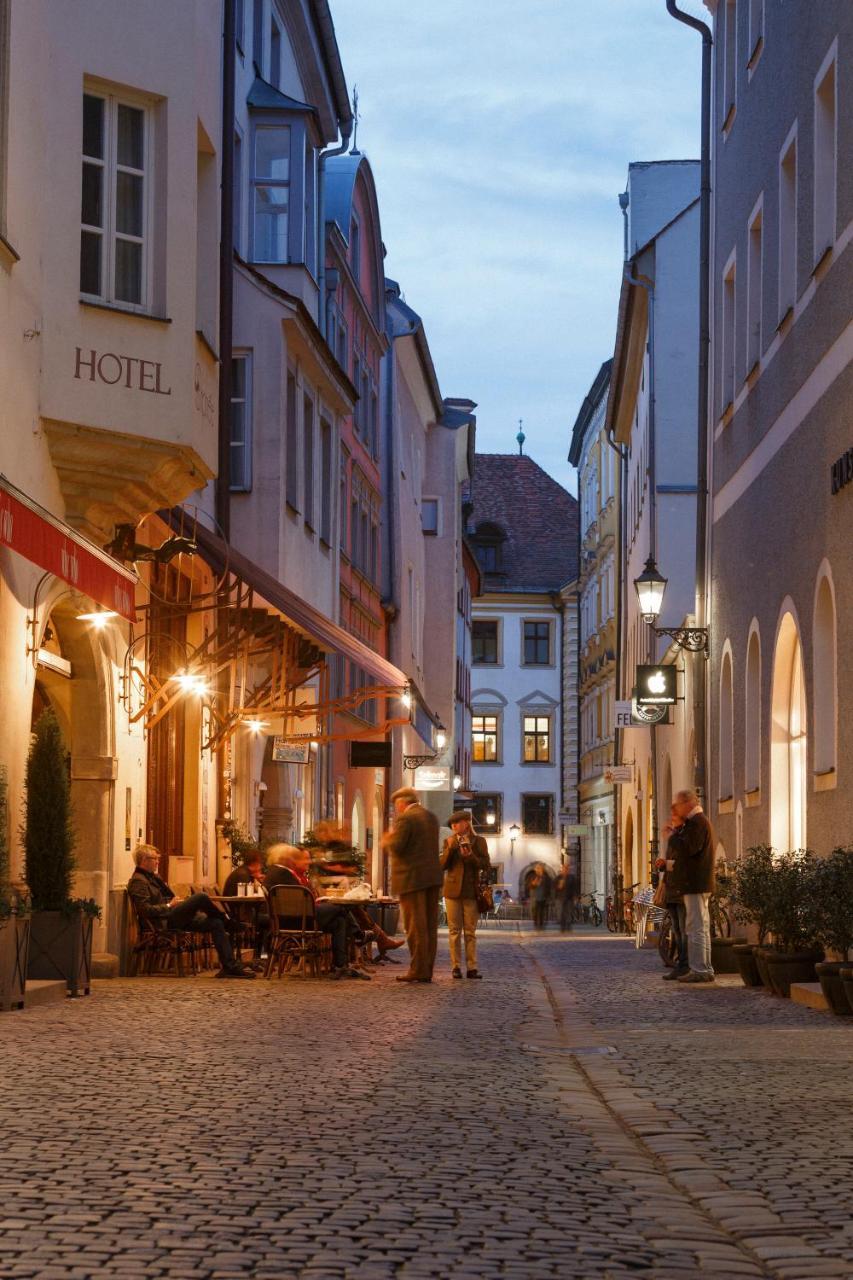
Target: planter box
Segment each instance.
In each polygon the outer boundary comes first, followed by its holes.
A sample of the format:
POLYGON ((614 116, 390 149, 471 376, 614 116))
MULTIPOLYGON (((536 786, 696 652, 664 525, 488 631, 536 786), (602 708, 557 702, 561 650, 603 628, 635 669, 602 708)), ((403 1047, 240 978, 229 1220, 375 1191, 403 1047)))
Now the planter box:
POLYGON ((735 944, 745 944, 745 938, 712 938, 712 963, 715 973, 723 973, 727 974, 740 972, 738 963, 734 951, 735 944))
POLYGON ((93 929, 93 918, 79 910, 68 914, 58 911, 33 911, 27 976, 34 979, 65 980, 70 997, 88 995, 90 990, 93 929))
POLYGON ((791 983, 810 984, 818 982, 814 966, 823 959, 823 953, 818 951, 790 953, 779 951, 771 951, 767 949, 764 954, 769 973, 772 989, 778 994, 786 998, 790 997, 791 983))
POLYGON ((746 987, 761 987, 763 984, 755 956, 756 947, 752 944, 735 942, 732 947, 733 957, 743 982, 746 987))
POLYGON ((29 915, 13 915, 0 923, 0 1012, 24 1008, 31 919, 29 915))
POLYGON ((853 1016, 853 1008, 847 998, 841 974, 841 969, 849 967, 843 962, 822 962, 815 967, 821 988, 831 1010, 837 1016, 853 1016))

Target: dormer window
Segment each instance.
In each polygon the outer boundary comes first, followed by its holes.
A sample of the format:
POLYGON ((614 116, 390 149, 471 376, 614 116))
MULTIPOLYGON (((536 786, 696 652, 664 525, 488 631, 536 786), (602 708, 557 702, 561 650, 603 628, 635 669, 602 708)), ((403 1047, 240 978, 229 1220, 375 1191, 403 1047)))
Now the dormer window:
POLYGON ((503 545, 506 539, 505 531, 499 526, 491 523, 484 523, 478 526, 474 538, 474 543, 478 560, 484 572, 496 574, 503 572, 503 545))

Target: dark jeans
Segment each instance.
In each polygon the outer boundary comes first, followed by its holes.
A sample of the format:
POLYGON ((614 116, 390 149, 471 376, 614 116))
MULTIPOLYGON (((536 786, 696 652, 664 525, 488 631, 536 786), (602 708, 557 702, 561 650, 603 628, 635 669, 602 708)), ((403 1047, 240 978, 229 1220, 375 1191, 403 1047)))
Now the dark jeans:
POLYGON ((561 901, 560 914, 560 928, 562 932, 566 932, 571 931, 573 922, 574 911, 576 903, 576 899, 565 899, 561 901))
POLYGON ((349 965, 348 934, 350 927, 350 916, 346 906, 338 903, 318 903, 316 907, 316 916, 318 927, 330 936, 332 946, 333 962, 335 968, 343 968, 349 965))
POLYGON ((548 900, 542 901, 538 901, 534 900, 532 904, 532 916, 534 927, 538 929, 542 929, 546 928, 549 903, 548 900))
POLYGON ((668 903, 667 908, 672 924, 673 934, 677 949, 676 968, 680 971, 687 972, 688 966, 686 922, 686 911, 683 903, 668 903))
POLYGON ((167 911, 162 918, 168 926, 176 929, 210 934, 220 962, 223 967, 231 967, 234 963, 234 956, 230 940, 226 931, 225 918, 222 912, 218 910, 206 894, 198 893, 192 895, 167 911))

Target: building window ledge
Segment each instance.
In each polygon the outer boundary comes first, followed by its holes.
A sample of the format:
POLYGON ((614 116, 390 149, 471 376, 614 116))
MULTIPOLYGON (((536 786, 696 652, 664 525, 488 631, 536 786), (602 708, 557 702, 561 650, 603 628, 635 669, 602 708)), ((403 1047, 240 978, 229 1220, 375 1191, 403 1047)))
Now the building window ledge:
POLYGON ((162 324, 172 324, 171 317, 160 316, 153 313, 119 305, 119 304, 103 302, 84 297, 80 297, 79 301, 81 306, 102 310, 146 321, 162 324))
POLYGON ((814 790, 817 792, 833 790, 837 788, 837 771, 833 768, 828 770, 813 773, 814 790))
POLYGON ((744 799, 746 808, 754 808, 759 806, 761 802, 761 796, 760 787, 752 790, 746 791, 744 799))

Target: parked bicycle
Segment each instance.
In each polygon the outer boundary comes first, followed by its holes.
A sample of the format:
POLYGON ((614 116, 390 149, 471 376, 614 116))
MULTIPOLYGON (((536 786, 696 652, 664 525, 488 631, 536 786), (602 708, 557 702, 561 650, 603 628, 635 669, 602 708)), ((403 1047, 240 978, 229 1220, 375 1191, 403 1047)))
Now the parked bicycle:
POLYGON ((591 893, 582 897, 574 904, 573 915, 573 922, 587 924, 591 923, 594 927, 598 927, 602 924, 603 918, 602 912, 597 903, 595 894, 591 893))

